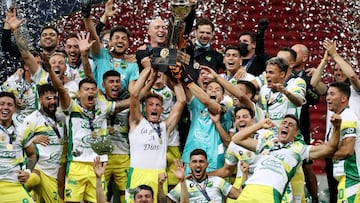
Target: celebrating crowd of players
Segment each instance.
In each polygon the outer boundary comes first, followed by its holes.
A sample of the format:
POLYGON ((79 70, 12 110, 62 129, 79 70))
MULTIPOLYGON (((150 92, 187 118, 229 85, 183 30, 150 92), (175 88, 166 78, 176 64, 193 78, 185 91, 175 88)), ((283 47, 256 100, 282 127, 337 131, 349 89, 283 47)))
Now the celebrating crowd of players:
POLYGON ((306 68, 310 53, 307 47, 301 44, 280 48, 274 58, 265 53, 264 36, 269 23, 265 18, 260 20, 257 32, 240 32, 238 41, 220 53, 211 47, 215 26, 210 20, 203 18, 195 19, 196 1, 190 1, 191 11, 185 21, 185 36, 196 36, 187 40, 187 46, 182 50, 190 55, 190 65, 178 64, 161 73, 152 63, 153 48, 166 48, 169 34, 167 25, 162 18, 154 18, 148 26, 149 43, 139 47, 135 55, 128 54, 130 33, 125 27, 114 27, 110 31, 102 30, 108 17, 114 16, 113 0, 105 3, 105 12, 97 25, 92 24, 91 3, 81 5, 85 31, 76 33, 69 30, 65 35, 63 51, 59 51, 59 33, 55 27, 45 25, 40 34, 41 53, 30 50, 19 28, 25 19, 18 19, 15 7, 7 10, 3 31, 2 44, 9 44, 2 49, 22 58, 23 65, 1 85, 0 100, 0 202, 214 202, 305 202, 305 183, 313 202, 319 202, 316 177, 312 170, 311 159, 327 158, 327 171, 331 202, 360 202, 360 147, 358 117, 360 113, 359 101, 360 81, 352 67, 337 51, 336 42, 327 39, 322 43, 325 53, 318 68, 306 68), (311 145, 309 106, 317 104, 321 95, 325 95, 328 108, 325 141, 311 145), (321 80, 321 74, 331 59, 337 63, 333 69, 334 83, 324 84, 321 80), (16 49, 11 49, 11 34, 16 40, 16 49))

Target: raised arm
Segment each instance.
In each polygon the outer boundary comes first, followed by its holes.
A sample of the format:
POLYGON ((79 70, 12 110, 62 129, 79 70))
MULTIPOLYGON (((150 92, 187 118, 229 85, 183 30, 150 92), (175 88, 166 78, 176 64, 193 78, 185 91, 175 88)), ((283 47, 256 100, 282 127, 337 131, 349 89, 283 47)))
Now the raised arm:
MULTIPOLYGON (((278 83, 273 85, 275 90, 279 91, 280 92, 286 96, 289 100, 292 103, 296 106, 302 106, 304 103, 304 97, 298 94, 294 94, 293 92, 289 91, 285 88, 283 84, 278 83)), ((307 85, 306 84, 304 80, 305 86, 307 85)), ((306 87, 305 88, 306 91, 306 87)), ((305 97, 305 94, 304 95, 305 97)))
POLYGON ((44 65, 45 63, 49 74, 49 76, 55 89, 58 91, 59 95, 60 102, 62 110, 63 109, 68 109, 69 105, 70 107, 71 100, 70 96, 67 91, 59 77, 57 77, 57 76, 52 68, 52 67, 48 62, 49 59, 47 58, 46 54, 43 55, 44 65))
POLYGON ((329 54, 339 66, 343 72, 349 79, 350 81, 354 86, 357 90, 360 90, 360 81, 357 75, 350 64, 344 60, 344 58, 339 55, 336 50, 336 42, 330 41, 331 40, 327 40, 323 43, 324 49, 325 47, 329 54))
POLYGON ((224 178, 226 177, 230 177, 232 175, 235 170, 237 166, 235 165, 230 165, 225 162, 223 167, 217 170, 210 172, 206 173, 210 176, 218 176, 224 178))
POLYGON ((179 160, 175 160, 176 170, 171 169, 174 174, 179 180, 181 185, 180 202, 181 203, 189 203, 189 194, 186 182, 185 173, 185 167, 184 163, 179 160))
MULTIPOLYGON (((224 89, 230 93, 232 95, 239 99, 239 100, 243 105, 247 106, 253 110, 255 112, 254 106, 250 98, 247 97, 244 92, 240 91, 236 86, 232 84, 228 81, 223 78, 212 69, 207 67, 202 67, 206 69, 213 75, 215 81, 217 81, 220 85, 224 87, 224 89)), ((245 73, 246 75, 246 70, 245 73)))
POLYGON ((218 131, 221 139, 223 143, 226 147, 230 144, 231 140, 231 136, 223 127, 220 120, 220 112, 216 114, 214 114, 210 113, 210 117, 213 122, 214 122, 216 130, 218 131))
POLYGON ((103 175, 105 171, 106 163, 104 163, 104 166, 101 166, 100 157, 96 157, 93 163, 93 166, 94 172, 96 176, 96 197, 97 203, 106 203, 105 195, 102 186, 102 175, 103 175))
POLYGON ((341 118, 339 114, 333 114, 330 119, 331 122, 333 126, 333 129, 332 134, 330 139, 327 143, 315 146, 310 147, 309 159, 314 160, 312 159, 317 159, 332 156, 336 151, 337 150, 340 137, 341 118))
POLYGON ((92 68, 89 62, 88 53, 88 52, 90 48, 95 42, 95 40, 93 40, 90 42, 89 43, 90 34, 88 33, 77 33, 78 37, 76 40, 79 46, 79 48, 81 55, 81 61, 83 65, 84 72, 86 76, 87 77, 95 80, 95 79, 92 72, 92 68))
POLYGON ((186 103, 185 94, 184 90, 180 81, 177 81, 177 82, 174 86, 173 85, 176 98, 176 102, 171 111, 168 117, 166 118, 165 123, 166 123, 167 135, 171 135, 170 134, 177 124, 181 117, 183 109, 186 103))
POLYGON ((12 32, 10 27, 8 23, 5 20, 4 25, 2 32, 2 35, 1 44, 3 52, 8 52, 12 58, 13 57, 20 58, 21 56, 21 55, 15 43, 14 45, 11 40, 11 36, 12 32))
POLYGON ((130 131, 136 127, 136 126, 140 121, 143 117, 143 116, 140 110, 140 94, 141 90, 144 86, 144 85, 152 70, 152 69, 149 56, 141 60, 144 67, 144 69, 139 76, 139 77, 134 86, 130 91, 130 108, 129 119, 130 131))
POLYGON ((99 37, 102 30, 104 26, 105 27, 107 21, 109 17, 113 17, 116 12, 117 11, 113 9, 113 4, 114 0, 108 0, 105 4, 105 11, 103 15, 101 17, 97 25, 96 26, 96 32, 99 37))
POLYGON ((236 144, 240 145, 248 149, 248 150, 255 151, 258 143, 258 141, 250 137, 251 136, 258 130, 264 128, 269 128, 273 126, 273 124, 269 118, 265 118, 265 119, 251 126, 247 127, 243 129, 237 133, 232 137, 232 141, 236 144))
POLYGON ((91 0, 90 3, 89 3, 82 5, 82 12, 84 23, 86 29, 90 34, 90 40, 95 40, 95 41, 91 47, 91 49, 90 50, 93 55, 97 55, 100 51, 101 45, 99 38, 96 32, 96 29, 92 21, 90 13, 91 9, 91 0))
POLYGON ((210 112, 215 114, 220 112, 221 108, 221 105, 215 101, 211 99, 210 98, 199 86, 194 83, 191 83, 193 84, 187 86, 190 91, 192 94, 193 95, 198 98, 201 103, 202 103, 207 107, 210 112))
POLYGON ((256 34, 256 44, 255 53, 258 54, 265 54, 265 45, 264 41, 265 32, 269 24, 269 23, 268 19, 264 18, 263 18, 259 20, 258 25, 258 30, 256 34))
POLYGON ((328 61, 328 51, 325 51, 324 56, 317 68, 315 70, 311 78, 311 79, 310 83, 312 87, 314 87, 317 92, 322 95, 326 94, 328 88, 327 88, 326 84, 324 84, 321 80, 321 76, 323 72, 328 61))
POLYGON ((23 37, 20 30, 20 25, 26 20, 24 19, 17 19, 16 9, 15 8, 11 10, 7 10, 6 15, 6 22, 10 27, 14 34, 15 40, 20 53, 25 63, 29 68, 31 75, 34 75, 37 71, 39 67, 34 57, 29 50, 27 43, 23 37))

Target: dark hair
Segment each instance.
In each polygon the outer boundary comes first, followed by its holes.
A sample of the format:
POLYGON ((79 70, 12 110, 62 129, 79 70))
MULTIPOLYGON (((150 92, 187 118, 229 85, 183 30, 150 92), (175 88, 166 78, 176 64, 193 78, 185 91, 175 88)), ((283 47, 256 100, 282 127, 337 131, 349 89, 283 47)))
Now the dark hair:
POLYGON ((77 36, 78 38, 77 33, 73 32, 70 33, 65 36, 65 42, 69 39, 73 38, 77 38, 77 36))
POLYGON ((15 95, 11 92, 2 91, 1 93, 0 91, 0 98, 5 97, 11 97, 9 98, 13 99, 15 106, 16 104, 16 99, 15 95))
POLYGON ((79 83, 79 89, 80 89, 82 85, 86 83, 95 84, 96 88, 97 86, 97 84, 95 80, 87 77, 87 78, 82 79, 79 83))
POLYGON ((286 73, 288 68, 288 64, 285 60, 285 59, 278 57, 274 57, 270 58, 270 59, 266 61, 266 66, 269 65, 275 65, 279 67, 277 68, 279 68, 281 72, 285 72, 286 73))
POLYGON ((162 104, 163 102, 163 97, 161 95, 154 93, 151 92, 149 93, 144 97, 143 101, 145 101, 145 103, 148 99, 152 98, 156 98, 160 100, 162 104))
POLYGON ((40 30, 40 34, 42 34, 44 30, 49 29, 50 29, 54 30, 57 34, 58 36, 59 34, 59 32, 56 28, 56 27, 49 25, 42 27, 41 32, 40 30))
POLYGON ((199 18, 201 19, 198 19, 196 23, 195 28, 197 30, 199 26, 206 25, 207 25, 211 26, 212 32, 215 30, 215 27, 213 23, 208 19, 204 18, 199 18))
POLYGON ((114 70, 110 70, 106 72, 103 74, 103 80, 104 80, 108 77, 115 76, 120 77, 121 76, 119 72, 114 70))
POLYGON ((190 158, 195 155, 203 155, 207 160, 207 155, 205 151, 202 149, 194 149, 190 154, 190 158))
POLYGON ((248 81, 244 80, 239 80, 238 79, 237 84, 241 84, 245 85, 246 91, 247 93, 251 93, 252 95, 250 99, 253 100, 253 99, 256 95, 257 90, 254 84, 248 81))
POLYGON ((284 116, 283 120, 286 118, 290 118, 296 121, 297 128, 298 130, 300 126, 299 119, 293 114, 288 114, 284 116))
POLYGON ((240 51, 238 47, 239 46, 235 46, 231 45, 229 46, 227 46, 224 53, 225 53, 229 50, 235 50, 239 52, 240 55, 240 51))
POLYGON ((113 35, 117 32, 122 32, 126 34, 129 39, 131 37, 131 33, 128 31, 126 27, 122 26, 117 26, 119 27, 113 27, 115 28, 111 29, 110 34, 110 39, 112 39, 113 35))
POLYGON ((151 196, 152 198, 154 197, 154 193, 153 190, 150 186, 146 185, 142 184, 144 185, 140 185, 136 187, 134 194, 134 199, 136 195, 142 190, 147 190, 151 192, 151 196))
POLYGON ((347 83, 343 82, 334 82, 330 84, 329 87, 333 87, 337 88, 338 91, 343 94, 349 99, 351 95, 350 87, 347 83))
POLYGON ((50 92, 55 93, 57 92, 53 86, 49 84, 42 84, 44 85, 40 85, 38 88, 38 93, 39 97, 43 96, 46 92, 50 92))
POLYGON ((221 87, 223 94, 225 93, 225 89, 224 88, 220 83, 215 80, 211 79, 212 80, 208 81, 207 86, 208 87, 210 83, 215 83, 219 84, 220 88, 221 87))
POLYGON ((241 32, 238 36, 238 40, 241 36, 248 35, 249 35, 252 43, 255 43, 256 41, 256 34, 254 32, 248 31, 244 31, 246 32, 241 32))
POLYGON ((235 107, 234 112, 235 115, 238 111, 243 110, 243 109, 248 111, 252 119, 253 118, 255 117, 255 114, 253 110, 249 107, 244 105, 239 105, 241 106, 235 107))
POLYGON ((292 49, 289 47, 281 47, 279 51, 289 52, 290 54, 291 59, 292 61, 296 61, 297 55, 296 51, 292 49))

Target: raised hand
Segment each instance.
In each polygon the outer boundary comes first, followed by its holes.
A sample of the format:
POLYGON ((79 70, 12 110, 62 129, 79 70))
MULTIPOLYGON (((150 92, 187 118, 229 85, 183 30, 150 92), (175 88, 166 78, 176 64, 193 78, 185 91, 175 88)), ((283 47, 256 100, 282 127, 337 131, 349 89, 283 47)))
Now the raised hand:
POLYGON ((337 54, 336 49, 336 42, 335 42, 331 40, 325 40, 323 43, 323 47, 327 50, 328 54, 333 57, 333 56, 337 54))
POLYGON ((114 17, 114 15, 116 12, 115 8, 114 10, 113 8, 113 4, 114 0, 108 0, 105 4, 105 11, 104 13, 105 17, 114 17))
POLYGON ((142 66, 145 68, 151 68, 152 67, 151 62, 151 61, 150 57, 144 57, 141 61, 142 66))
POLYGON ((207 66, 201 65, 200 68, 205 70, 210 73, 209 77, 211 78, 215 78, 218 74, 211 68, 207 66))
POLYGON ((90 48, 96 41, 97 40, 91 40, 93 41, 89 42, 90 34, 87 32, 82 32, 77 34, 78 38, 76 40, 79 46, 80 53, 81 52, 87 52, 90 48))
POLYGON ((15 7, 14 9, 9 9, 6 11, 6 15, 5 22, 10 26, 11 30, 15 30, 19 28, 22 23, 26 21, 25 20, 24 18, 22 19, 17 19, 17 15, 15 7))
POLYGON ((100 161, 100 157, 98 156, 97 156, 94 161, 93 163, 93 167, 95 174, 97 178, 101 178, 105 171, 106 165, 106 164, 105 162, 103 166, 102 166, 100 161))
POLYGON ((161 186, 164 184, 167 178, 167 175, 164 171, 163 173, 159 173, 158 177, 158 181, 161 186))
POLYGON ((176 170, 172 169, 173 174, 181 181, 184 181, 185 179, 185 166, 182 161, 181 161, 178 159, 177 158, 174 162, 176 166, 176 170))

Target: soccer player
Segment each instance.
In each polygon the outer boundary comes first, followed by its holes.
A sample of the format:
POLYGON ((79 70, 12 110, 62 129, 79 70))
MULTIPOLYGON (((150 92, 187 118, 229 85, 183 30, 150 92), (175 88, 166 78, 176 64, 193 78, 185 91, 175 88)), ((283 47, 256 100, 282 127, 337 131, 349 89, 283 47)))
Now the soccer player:
POLYGON ((1 201, 10 203, 21 202, 33 202, 27 191, 23 186, 29 176, 35 165, 37 160, 36 153, 34 146, 30 141, 33 137, 26 137, 16 132, 16 127, 11 117, 16 110, 16 98, 12 93, 4 92, 0 92, 0 163, 1 167, 0 176, 0 191, 1 201), (25 166, 24 150, 26 152, 27 158, 25 166))
POLYGON ((341 117, 337 114, 333 114, 331 121, 333 124, 334 128, 331 140, 327 143, 322 145, 314 146, 304 144, 300 141, 295 141, 294 139, 298 134, 299 120, 293 115, 289 114, 284 117, 278 129, 277 136, 268 137, 259 141, 252 138, 253 134, 258 130, 262 128, 270 128, 274 125, 270 119, 268 118, 238 132, 232 139, 235 143, 244 147, 261 155, 260 159, 256 167, 252 176, 246 181, 246 185, 237 201, 242 202, 280 202, 284 191, 287 185, 293 176, 299 164, 301 164, 303 159, 315 159, 333 155, 337 148, 339 141, 340 133, 341 117), (262 194, 260 195, 253 195, 255 194, 262 194))
MULTIPOLYGON (((39 157, 36 167, 29 180, 25 184, 26 188, 30 190, 34 188, 39 201, 52 202, 59 202, 59 194, 61 195, 61 199, 63 199, 63 191, 58 191, 58 176, 60 175, 60 180, 64 181, 61 177, 65 174, 65 169, 66 157, 65 159, 66 147, 64 149, 63 147, 66 141, 65 134, 65 118, 63 114, 57 113, 58 101, 57 93, 53 86, 49 84, 45 84, 38 87, 38 93, 39 97, 40 109, 35 111, 24 119, 24 123, 19 128, 19 133, 20 133, 27 137, 35 137, 34 141, 38 157, 39 157)), ((59 185, 65 185, 62 181, 59 185)))

